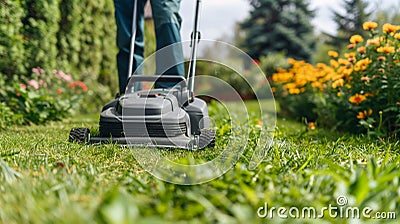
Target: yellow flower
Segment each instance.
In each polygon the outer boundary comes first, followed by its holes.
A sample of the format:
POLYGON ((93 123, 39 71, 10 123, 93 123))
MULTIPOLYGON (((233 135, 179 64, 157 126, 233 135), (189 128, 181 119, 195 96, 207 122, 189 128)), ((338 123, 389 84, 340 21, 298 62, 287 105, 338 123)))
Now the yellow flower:
POLYGON ((372 63, 372 60, 371 60, 367 58, 366 58, 364 59, 363 59, 359 61, 355 64, 354 69, 356 71, 363 71, 367 69, 368 65, 372 63))
POLYGON ((340 58, 339 57, 338 62, 339 64, 346 65, 349 63, 347 60, 340 58))
POLYGON ((369 111, 365 110, 361 112, 358 112, 357 118, 360 119, 364 119, 372 115, 373 111, 372 109, 367 110, 369 111))
POLYGON ((397 33, 393 36, 397 39, 400 40, 400 33, 397 33))
POLYGON ((385 47, 381 47, 377 48, 377 52, 380 53, 387 53, 385 54, 393 53, 395 52, 395 48, 392 46, 383 46, 385 47))
POLYGON ((335 81, 343 78, 343 75, 336 75, 332 77, 333 78, 331 79, 335 81))
POLYGON ((335 68, 339 67, 339 63, 335 60, 330 60, 330 63, 331 67, 335 68))
POLYGON ((345 85, 344 84, 344 80, 343 79, 339 79, 335 81, 334 81, 332 85, 332 88, 336 89, 337 87, 345 85))
POLYGON ((300 89, 296 88, 292 88, 294 89, 289 89, 289 93, 292 94, 300 94, 301 93, 300 89))
POLYGON ((328 51, 328 55, 331 57, 336 58, 339 56, 338 52, 334 51, 328 51))
POLYGON ((314 88, 317 88, 322 89, 322 85, 321 82, 314 82, 310 85, 314 88))
POLYGON ((290 89, 288 90, 293 89, 297 87, 295 83, 288 83, 285 85, 284 86, 285 89, 290 89))
POLYGON ((355 94, 355 95, 350 97, 349 99, 349 103, 350 102, 354 105, 356 106, 360 104, 362 102, 366 100, 366 96, 361 94, 355 94))
POLYGON ((289 64, 295 64, 297 61, 296 60, 292 58, 288 58, 287 60, 289 64))
POLYGON ((351 68, 347 68, 343 70, 342 74, 346 76, 352 75, 351 74, 353 71, 353 67, 349 67, 351 68))
POLYGON ((345 57, 348 58, 352 58, 356 56, 354 52, 349 52, 351 53, 345 53, 345 57))
POLYGON ((379 25, 375 22, 367 22, 363 23, 363 29, 366 30, 370 30, 374 29, 379 25))
POLYGON ((363 36, 357 35, 353 35, 350 39, 350 43, 355 44, 360 43, 364 41, 362 37, 363 36))
POLYGON ((393 33, 397 31, 398 29, 398 27, 388 23, 387 23, 383 25, 382 29, 385 34, 388 33, 393 33))

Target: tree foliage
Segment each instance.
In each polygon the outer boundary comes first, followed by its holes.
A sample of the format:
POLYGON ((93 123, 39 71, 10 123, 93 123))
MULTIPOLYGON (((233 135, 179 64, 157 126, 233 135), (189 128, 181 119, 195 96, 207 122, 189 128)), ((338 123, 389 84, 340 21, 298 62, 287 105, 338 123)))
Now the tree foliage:
POLYGON ((392 24, 400 24, 400 5, 389 5, 389 7, 380 7, 375 11, 374 16, 374 20, 379 24, 391 23, 392 24))
POLYGON ((253 58, 257 59, 270 53, 275 53, 284 52, 287 56, 299 59, 309 60, 315 48, 315 39, 313 31, 313 27, 310 21, 314 16, 314 11, 309 9, 309 2, 302 0, 249 0, 252 7, 249 18, 244 21, 241 25, 242 29, 246 32, 246 37, 242 44, 245 49, 253 58))
POLYGON ((342 10, 333 10, 333 20, 337 26, 337 33, 333 35, 331 34, 325 33, 329 38, 327 43, 333 46, 336 46, 340 48, 347 44, 350 37, 355 34, 366 34, 362 27, 362 24, 367 21, 371 18, 372 12, 367 11, 368 6, 368 2, 364 0, 343 0, 342 5, 342 10))

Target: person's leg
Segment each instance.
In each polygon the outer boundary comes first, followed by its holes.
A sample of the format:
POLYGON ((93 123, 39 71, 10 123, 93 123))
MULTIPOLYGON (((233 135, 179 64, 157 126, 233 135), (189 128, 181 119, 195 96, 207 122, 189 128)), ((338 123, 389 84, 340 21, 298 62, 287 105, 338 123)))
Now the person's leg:
MULTIPOLYGON (((133 6, 135 0, 114 0, 115 10, 115 15, 117 27, 117 45, 119 49, 117 56, 117 63, 119 80, 119 84, 120 94, 124 94, 127 83, 129 62, 130 40, 132 34, 132 30, 133 6)), ((133 71, 134 73, 137 67, 143 62, 144 54, 144 7, 147 0, 137 0, 137 27, 134 52, 133 71)), ((137 71, 137 73, 141 73, 141 71, 137 71)))
MULTIPOLYGON (((152 8, 153 16, 155 27, 157 50, 164 49, 160 54, 156 54, 156 73, 160 75, 164 74, 167 75, 175 75, 184 76, 184 61, 181 40, 180 29, 182 20, 179 14, 180 4, 181 0, 150 0, 152 8), (163 48, 167 46, 171 46, 168 48, 163 48)), ((156 88, 168 88, 173 87, 175 83, 156 83, 156 88)))

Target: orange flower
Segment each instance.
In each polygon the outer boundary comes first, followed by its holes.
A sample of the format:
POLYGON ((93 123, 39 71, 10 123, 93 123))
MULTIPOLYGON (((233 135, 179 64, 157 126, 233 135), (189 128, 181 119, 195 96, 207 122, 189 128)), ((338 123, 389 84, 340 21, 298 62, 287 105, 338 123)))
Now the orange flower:
POLYGON ((335 68, 339 67, 339 63, 335 60, 330 60, 330 63, 331 67, 335 68))
POLYGON ((388 33, 393 33, 397 31, 398 29, 398 27, 388 23, 387 23, 383 25, 382 29, 385 34, 388 33))
POLYGON ((85 83, 84 83, 80 81, 75 81, 77 82, 70 83, 69 85, 73 90, 74 88, 75 90, 76 86, 79 86, 82 90, 86 92, 87 90, 88 92, 88 88, 85 83))
POLYGON ((373 38, 375 39, 371 39, 367 40, 367 44, 369 45, 373 45, 380 46, 380 42, 378 38, 373 38))
POLYGON ((288 83, 284 85, 284 88, 287 89, 293 89, 297 87, 295 83, 288 83))
POLYGON ((356 45, 354 44, 350 44, 346 47, 349 49, 352 49, 356 47, 356 45))
POLYGON ((344 80, 343 79, 339 79, 335 81, 334 81, 332 85, 332 88, 336 89, 337 87, 345 85, 344 84, 344 80))
POLYGON ((364 46, 360 47, 357 49, 357 51, 360 55, 361 54, 366 54, 366 47, 364 46))
POLYGON ((354 70, 357 71, 363 71, 367 69, 368 65, 372 63, 372 60, 371 60, 367 58, 359 61, 358 61, 354 67, 354 70))
POLYGON ((378 53, 387 53, 385 54, 393 53, 395 52, 395 48, 392 46, 386 46, 382 47, 379 47, 377 50, 378 53))
POLYGON ((356 62, 356 58, 355 57, 352 57, 348 58, 348 61, 351 63, 355 63, 356 62))
POLYGON ((349 99, 349 103, 350 102, 354 105, 356 106, 360 104, 362 102, 366 100, 366 96, 361 94, 355 94, 355 95, 350 97, 349 99))
POLYGON ((362 36, 358 35, 353 35, 350 39, 350 43, 355 44, 360 43, 364 41, 362 36))
POLYGON ((366 76, 365 76, 361 78, 361 81, 368 83, 370 82, 370 78, 366 76))
POLYGON ((297 88, 292 88, 294 89, 289 89, 289 93, 292 94, 297 95, 295 94, 300 94, 301 92, 301 90, 297 88))
POLYGON ((363 29, 366 30, 370 30, 374 29, 379 25, 375 22, 367 22, 363 23, 363 29))
POLYGON ((357 55, 353 52, 349 52, 351 53, 345 53, 345 57, 348 58, 352 58, 356 56, 357 55))
POLYGON ((328 55, 331 57, 336 58, 339 56, 338 52, 334 51, 328 51, 328 55))
POLYGON ((348 61, 342 58, 339 58, 338 61, 339 64, 347 65, 348 63, 348 61))
POLYGON ((400 33, 397 33, 393 36, 397 39, 400 40, 400 33))
POLYGON ((367 110, 369 111, 365 110, 361 112, 358 112, 357 118, 360 119, 364 119, 372 115, 373 111, 372 109, 367 110))
POLYGON ((311 130, 315 130, 316 129, 316 125, 315 122, 309 122, 308 125, 308 129, 311 130))

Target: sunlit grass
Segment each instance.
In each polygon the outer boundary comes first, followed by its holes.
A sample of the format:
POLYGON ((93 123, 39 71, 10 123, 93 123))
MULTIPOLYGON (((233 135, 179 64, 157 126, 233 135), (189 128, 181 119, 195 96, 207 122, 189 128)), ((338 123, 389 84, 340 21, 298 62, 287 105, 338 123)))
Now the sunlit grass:
MULTIPOLYGON (((85 127, 96 128, 98 124, 98 115, 80 117, 60 122, 52 122, 45 126, 14 127, 0 132, 0 223, 68 223, 115 222, 120 219, 127 222, 158 223, 184 221, 202 222, 263 223, 271 220, 257 218, 257 209, 267 203, 272 206, 295 206, 299 208, 306 206, 322 207, 335 204, 338 196, 345 195, 349 200, 349 205, 362 207, 370 206, 376 211, 400 211, 400 156, 400 142, 382 141, 320 129, 308 130, 305 124, 279 119, 273 146, 262 163, 254 170, 247 169, 248 155, 245 153, 228 173, 208 183, 194 186, 180 186, 166 183, 156 179, 145 171, 135 160, 130 148, 113 145, 82 145, 68 142, 68 132, 73 127, 85 127)), ((161 152, 170 159, 184 163, 191 158, 199 162, 210 160, 219 154, 218 149, 208 149, 197 152, 189 152, 182 150, 165 150, 161 152)), ((346 219, 334 219, 327 216, 323 219, 329 222, 346 222, 346 219)), ((219 126, 224 124, 223 116, 217 117, 219 126)), ((250 110, 256 106, 253 101, 247 104, 250 110)), ((220 135, 216 144, 222 145, 224 141, 220 135)))

